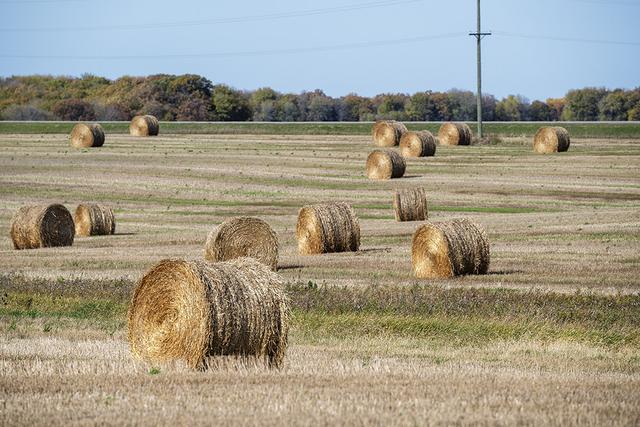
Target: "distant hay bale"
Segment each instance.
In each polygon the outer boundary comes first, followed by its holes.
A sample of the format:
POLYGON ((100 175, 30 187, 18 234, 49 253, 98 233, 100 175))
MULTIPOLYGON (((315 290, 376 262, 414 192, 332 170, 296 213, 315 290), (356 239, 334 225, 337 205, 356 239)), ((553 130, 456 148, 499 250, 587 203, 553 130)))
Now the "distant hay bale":
POLYGON ((211 231, 207 238, 204 257, 207 261, 216 262, 229 260, 242 257, 251 257, 270 267, 274 272, 277 268, 278 258, 278 239, 274 230, 264 221, 258 218, 248 217, 237 217, 226 221, 211 231))
POLYGON ((406 126, 403 123, 392 120, 386 121, 378 121, 373 125, 372 132, 374 143, 379 146, 386 147, 397 146, 400 142, 402 136, 407 130, 406 126))
POLYGON ((448 122, 441 125, 438 134, 438 140, 441 145, 471 145, 473 135, 469 126, 465 123, 454 123, 448 122))
POLYGON ((93 124, 79 123, 74 126, 70 135, 70 142, 71 146, 77 148, 100 147, 104 144, 105 138, 104 130, 100 124, 93 124))
POLYGON ((136 136, 154 136, 158 135, 159 131, 159 123, 156 117, 149 115, 140 115, 134 117, 131 122, 129 130, 131 135, 136 136))
POLYGON ((358 251, 360 244, 360 232, 359 221, 353 208, 347 203, 340 202, 336 203, 309 205, 302 208, 299 212, 296 233, 299 253, 304 255, 352 251, 358 251))
POLYGON ((75 234, 74 223, 73 219, 69 211, 61 204, 52 204, 50 205, 42 205, 22 206, 15 214, 12 220, 10 233, 13 243, 15 249, 31 249, 47 247, 70 246, 73 244, 75 234))
POLYGON ((534 152, 544 154, 558 152, 564 152, 568 150, 570 145, 570 135, 566 129, 561 127, 541 127, 534 136, 534 145, 533 143, 534 152))
POLYGON ((74 214, 75 232, 77 236, 110 235, 115 233, 115 218, 111 208, 95 204, 81 204, 77 206, 74 214))
POLYGON ((153 267, 140 279, 135 290, 128 313, 128 337, 132 353, 137 357, 151 363, 163 363, 180 359, 193 369, 207 368, 207 357, 234 355, 240 357, 254 357, 265 360, 273 367, 281 367, 285 355, 289 325, 289 304, 283 288, 283 279, 266 266, 251 258, 239 258, 231 261, 212 264, 202 261, 188 261, 177 259, 163 260, 153 267))
POLYGON ((419 132, 407 132, 401 137, 400 144, 400 148, 401 154, 405 157, 421 157, 434 156, 436 151, 436 141, 433 135, 428 131, 421 131, 419 132))
POLYGON ((367 159, 366 166, 366 172, 369 179, 384 180, 401 177, 405 174, 406 164, 404 158, 398 153, 389 149, 382 150, 378 149, 370 153, 367 159))
POLYGON ((460 275, 475 274, 485 274, 488 270, 490 259, 490 253, 489 244, 485 232, 479 225, 468 219, 460 219, 446 222, 424 224, 417 229, 413 237, 412 250, 412 261, 414 272, 417 278, 447 278, 460 275))
POLYGON ((428 211, 426 194, 424 188, 417 188, 413 189, 398 190, 394 193, 393 204, 396 221, 402 222, 407 221, 424 221, 428 219, 428 211))

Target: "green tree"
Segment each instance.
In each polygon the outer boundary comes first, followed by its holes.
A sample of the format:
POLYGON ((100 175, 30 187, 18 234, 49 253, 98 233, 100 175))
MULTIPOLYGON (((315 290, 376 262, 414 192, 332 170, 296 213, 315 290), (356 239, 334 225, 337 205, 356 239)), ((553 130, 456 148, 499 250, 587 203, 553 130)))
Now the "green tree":
POLYGON ((212 109, 211 114, 212 120, 221 121, 245 121, 251 118, 252 112, 247 99, 242 92, 233 89, 226 85, 217 85, 212 88, 211 95, 211 99, 212 109))
POLYGON ((586 89, 573 90, 569 91, 566 96, 566 105, 564 109, 562 119, 572 121, 596 121, 599 117, 599 106, 600 102, 608 93, 606 89, 600 88, 584 88, 586 89))
POLYGON ((527 119, 528 102, 521 96, 510 95, 507 97, 497 102, 496 109, 496 120, 501 121, 519 121, 527 119))
POLYGON ((624 121, 628 120, 629 112, 640 100, 640 95, 634 91, 626 91, 619 89, 610 93, 601 100, 599 106, 599 119, 605 121, 624 121))
POLYGON ((549 106, 545 103, 541 101, 535 100, 531 105, 529 109, 529 120, 536 121, 547 121, 551 120, 551 110, 549 106))

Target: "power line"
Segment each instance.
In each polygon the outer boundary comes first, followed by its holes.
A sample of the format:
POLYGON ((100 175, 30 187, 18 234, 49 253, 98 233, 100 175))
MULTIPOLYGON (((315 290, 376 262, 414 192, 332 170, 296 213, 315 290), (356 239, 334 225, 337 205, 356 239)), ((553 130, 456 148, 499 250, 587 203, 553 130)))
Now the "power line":
MULTIPOLYGON (((378 0, 364 3, 333 7, 283 12, 255 15, 221 18, 216 18, 196 20, 141 24, 140 23, 132 24, 93 26, 44 27, 42 28, 35 27, 27 28, 0 28, 0 32, 66 32, 89 31, 120 30, 133 30, 163 28, 198 26, 206 25, 239 23, 265 21, 297 17, 302 17, 353 11, 422 2, 423 0, 378 0)), ((66 0, 69 1, 81 1, 79 0, 66 0)))
POLYGON ((494 31, 493 33, 499 36, 539 40, 545 40, 580 43, 595 44, 621 45, 636 46, 640 46, 640 42, 636 42, 612 40, 592 39, 565 37, 549 36, 517 33, 501 31, 494 31))
POLYGON ((322 46, 249 51, 206 53, 181 54, 140 55, 90 56, 62 55, 23 55, 1 54, 0 58, 17 59, 56 59, 79 60, 115 60, 128 59, 132 60, 139 59, 186 58, 198 58, 205 57, 209 58, 242 57, 303 53, 344 50, 359 48, 364 48, 421 42, 432 40, 454 38, 468 35, 465 33, 448 33, 439 35, 419 36, 406 38, 374 41, 322 46))

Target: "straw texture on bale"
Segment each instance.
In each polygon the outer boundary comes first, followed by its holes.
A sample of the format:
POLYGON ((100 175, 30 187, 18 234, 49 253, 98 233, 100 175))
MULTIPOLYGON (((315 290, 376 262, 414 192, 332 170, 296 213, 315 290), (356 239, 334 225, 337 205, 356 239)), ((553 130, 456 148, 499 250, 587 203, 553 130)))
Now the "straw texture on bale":
POLYGON ((248 217, 236 217, 224 222, 209 233, 205 246, 204 258, 208 261, 216 262, 229 260, 242 257, 251 257, 268 266, 275 271, 278 263, 278 240, 275 231, 264 221, 258 218, 248 217))
POLYGON ((77 236, 110 235, 115 233, 115 218, 111 208, 95 204, 81 204, 77 206, 74 214, 75 232, 77 236))
POLYGON ((568 150, 570 145, 570 136, 567 130, 561 127, 543 127, 539 129, 534 137, 534 152, 544 154, 558 152, 564 152, 568 150))
POLYGON ((354 210, 349 204, 342 202, 337 203, 310 205, 304 207, 299 211, 296 233, 299 253, 304 255, 309 254, 317 254, 339 252, 358 251, 360 244, 360 228, 358 219, 354 210))
POLYGON ((10 232, 13 243, 15 249, 32 249, 46 247, 69 246, 73 244, 75 234, 74 223, 73 219, 69 211, 61 204, 52 204, 50 205, 45 205, 23 206, 16 212, 12 220, 10 232))
POLYGON ((407 221, 423 221, 428 219, 428 211, 426 194, 424 188, 417 188, 413 189, 397 190, 394 195, 393 204, 396 221, 402 222, 407 221))
POLYGON ((99 147, 104 144, 105 138, 104 130, 100 124, 91 124, 79 123, 74 126, 70 135, 70 145, 76 148, 99 147))
POLYGON ((154 136, 158 135, 159 131, 159 123, 156 117, 149 115, 145 115, 141 116, 136 116, 132 119, 129 130, 131 135, 136 136, 154 136))
POLYGON ((366 173, 369 179, 384 180, 401 177, 405 174, 406 164, 402 155, 390 149, 386 149, 384 150, 375 150, 369 154, 366 164, 366 173))
POLYGON ((414 272, 417 278, 447 278, 455 276, 473 274, 485 274, 488 270, 490 259, 490 253, 489 244, 484 230, 470 219, 460 219, 446 222, 424 224, 417 229, 413 237, 412 250, 412 261, 414 272))
POLYGON ((422 131, 418 132, 406 132, 402 137, 400 141, 400 151, 404 157, 421 157, 434 156, 436 151, 436 141, 433 135, 428 131, 422 131))
POLYGON ((465 123, 453 123, 450 122, 442 124, 438 133, 438 140, 441 145, 470 145, 472 141, 472 132, 469 126, 465 123))
POLYGON ((372 132, 374 143, 379 146, 386 147, 396 146, 400 143, 400 139, 407 130, 406 126, 403 123, 392 120, 387 121, 378 121, 373 125, 372 132))
POLYGON ((284 291, 282 278, 266 266, 251 258, 239 258, 231 261, 212 264, 202 261, 188 261, 177 259, 163 260, 149 270, 137 284, 128 313, 128 337, 132 352, 137 357, 151 363, 164 363, 180 359, 193 369, 203 369, 207 367, 207 357, 222 356, 254 357, 266 360, 271 367, 281 367, 285 353, 289 326, 289 303, 284 291))

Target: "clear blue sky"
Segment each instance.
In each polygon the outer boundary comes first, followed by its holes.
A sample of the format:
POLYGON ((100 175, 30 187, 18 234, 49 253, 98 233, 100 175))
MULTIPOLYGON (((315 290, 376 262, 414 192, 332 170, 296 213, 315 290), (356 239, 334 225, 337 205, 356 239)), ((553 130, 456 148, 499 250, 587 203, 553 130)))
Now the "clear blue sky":
MULTIPOLYGON (((243 90, 267 86, 286 93, 320 88, 333 97, 353 92, 368 96, 385 92, 410 92, 456 88, 475 90, 476 69, 475 42, 466 34, 475 28, 476 0, 380 0, 316 1, 302 0, 213 2, 202 0, 162 1, 86 0, 0 0, 0 76, 33 74, 78 75, 90 73, 111 78, 128 75, 196 73, 243 90), (445 34, 446 38, 427 39, 445 34)), ((483 42, 484 92, 501 97, 516 93, 535 100, 562 96, 568 89, 595 86, 630 88, 640 86, 640 1, 555 0, 517 1, 483 0, 483 29, 495 32, 483 42), (559 39, 583 39, 626 43, 593 43, 559 39)))

